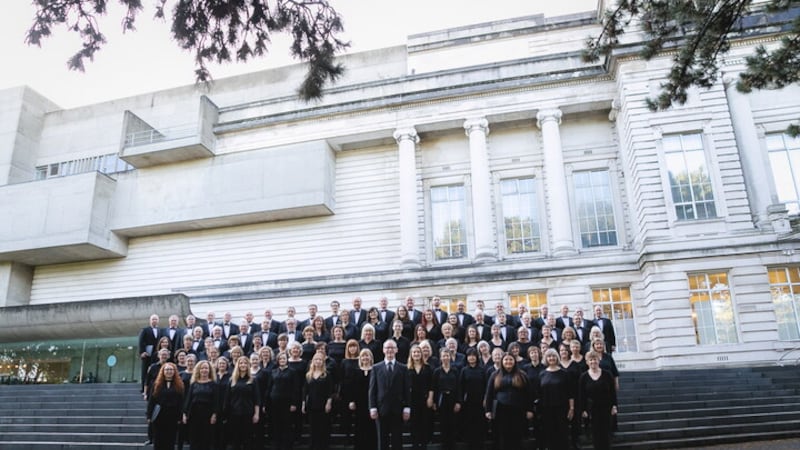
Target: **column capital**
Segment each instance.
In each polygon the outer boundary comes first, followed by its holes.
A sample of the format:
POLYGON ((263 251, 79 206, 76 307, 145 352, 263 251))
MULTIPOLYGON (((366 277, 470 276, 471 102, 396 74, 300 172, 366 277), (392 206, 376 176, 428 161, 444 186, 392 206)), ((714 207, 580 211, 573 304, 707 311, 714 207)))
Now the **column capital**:
POLYGON ((487 136, 489 133, 488 122, 487 118, 479 117, 477 118, 471 118, 464 121, 463 127, 467 136, 473 131, 483 131, 487 136))
POLYGON ((537 126, 541 129, 542 124, 549 121, 555 121, 559 125, 561 124, 562 112, 559 108, 550 108, 548 109, 544 109, 539 111, 536 116, 537 120, 537 126))
POLYGON ((399 143, 404 140, 409 140, 416 144, 419 142, 419 137, 415 128, 413 127, 403 127, 395 130, 393 134, 393 138, 399 143))
POLYGON ((612 101, 611 106, 609 113, 608 119, 612 122, 615 122, 618 117, 620 108, 619 101, 616 99, 612 101))

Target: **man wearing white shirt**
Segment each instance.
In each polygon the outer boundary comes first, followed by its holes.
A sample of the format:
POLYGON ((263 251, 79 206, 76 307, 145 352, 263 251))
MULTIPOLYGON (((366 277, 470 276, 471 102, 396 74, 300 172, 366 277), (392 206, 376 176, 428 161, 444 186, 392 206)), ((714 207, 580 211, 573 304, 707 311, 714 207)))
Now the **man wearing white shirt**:
POLYGON ((378 432, 377 448, 384 450, 402 450, 402 434, 403 422, 410 419, 410 405, 408 379, 406 375, 406 366, 396 360, 397 346, 394 340, 389 339, 383 345, 384 360, 373 367, 369 385, 369 397, 368 401, 371 418, 376 421, 378 432))

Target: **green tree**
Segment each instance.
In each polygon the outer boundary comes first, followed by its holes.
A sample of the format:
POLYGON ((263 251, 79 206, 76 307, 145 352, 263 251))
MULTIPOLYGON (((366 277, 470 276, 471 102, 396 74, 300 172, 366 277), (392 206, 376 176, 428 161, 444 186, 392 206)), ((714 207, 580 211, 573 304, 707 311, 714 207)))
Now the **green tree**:
MULTIPOLYGON (((166 21, 169 14, 172 35, 180 47, 194 53, 196 67, 195 74, 198 82, 209 82, 212 78, 207 65, 211 62, 224 63, 234 60, 243 61, 266 54, 273 35, 277 33, 288 33, 292 38, 290 51, 294 57, 308 63, 308 71, 298 90, 299 95, 307 100, 321 97, 323 85, 334 81, 343 73, 344 67, 335 61, 335 56, 350 45, 338 37, 343 29, 340 16, 327 0, 155 0, 154 18, 166 21)), ((109 0, 34 0, 33 4, 36 9, 34 20, 26 35, 26 43, 41 46, 42 42, 51 35, 54 28, 63 27, 78 34, 82 40, 82 46, 67 62, 69 69, 83 71, 86 60, 91 60, 107 41, 100 29, 98 19, 106 15, 109 0)), ((139 14, 144 10, 141 0, 116 0, 127 10, 122 23, 123 31, 133 31, 139 14)))
MULTIPOLYGON (((741 73, 737 86, 738 91, 748 93, 754 89, 779 88, 799 82, 800 75, 800 0, 769 0, 765 2, 750 0, 619 0, 604 14, 603 27, 599 35, 588 39, 584 54, 585 61, 596 61, 602 56, 607 56, 620 45, 620 37, 637 25, 647 36, 640 54, 647 60, 668 49, 676 51, 672 67, 659 95, 648 101, 648 106, 655 111, 669 108, 674 102, 681 104, 686 101, 688 87, 693 86, 708 88, 718 79, 720 56, 730 51, 731 40, 745 36, 755 28, 768 24, 772 29, 785 33, 779 46, 771 50, 759 45, 753 54, 746 58, 747 69, 741 73)), ((793 124, 788 131, 793 136, 800 134, 800 126, 793 124)))

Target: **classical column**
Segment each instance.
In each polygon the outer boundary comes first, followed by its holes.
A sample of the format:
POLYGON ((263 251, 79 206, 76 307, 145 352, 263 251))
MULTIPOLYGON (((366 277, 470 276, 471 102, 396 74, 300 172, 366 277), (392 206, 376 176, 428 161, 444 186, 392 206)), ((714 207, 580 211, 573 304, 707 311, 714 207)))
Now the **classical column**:
POLYGON ((749 101, 745 95, 736 89, 736 77, 731 75, 724 75, 723 80, 730 115, 746 184, 746 189, 754 222, 758 228, 769 227, 768 208, 773 204, 778 204, 777 194, 772 183, 765 181, 771 179, 767 157, 763 153, 749 101))
POLYGON ((492 217, 489 164, 488 159, 486 138, 489 132, 488 121, 484 118, 473 118, 465 121, 463 126, 469 139, 470 157, 472 206, 473 216, 473 228, 476 248, 474 262, 497 260, 496 255, 492 230, 492 217))
POLYGON ((537 112, 537 124, 541 130, 544 150, 545 188, 549 207, 548 214, 553 245, 551 252, 553 256, 562 256, 575 254, 569 208, 569 203, 559 127, 561 122, 562 112, 558 109, 547 109, 537 112))
POLYGON ((400 262, 401 268, 417 268, 421 266, 419 258, 417 198, 416 177, 415 146, 420 141, 416 131, 413 127, 397 129, 393 135, 398 144, 399 156, 399 189, 400 221, 401 255, 400 262))

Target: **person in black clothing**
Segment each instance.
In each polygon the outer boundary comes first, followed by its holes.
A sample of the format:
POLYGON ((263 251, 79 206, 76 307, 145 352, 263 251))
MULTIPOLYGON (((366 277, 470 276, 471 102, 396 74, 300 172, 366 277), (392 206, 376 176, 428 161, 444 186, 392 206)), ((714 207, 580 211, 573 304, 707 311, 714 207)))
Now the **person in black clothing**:
POLYGON ((377 430, 375 421, 370 418, 369 399, 369 387, 373 365, 373 357, 372 352, 366 349, 362 349, 359 354, 359 364, 356 370, 350 373, 351 378, 348 383, 349 388, 344 397, 349 409, 354 412, 355 418, 355 444, 354 448, 357 450, 371 450, 375 449, 377 441, 377 430))
POLYGON ((297 378, 288 365, 288 357, 286 353, 278 353, 277 358, 277 368, 272 371, 272 375, 268 384, 272 423, 271 424, 273 448, 280 450, 289 450, 293 448, 294 438, 294 431, 292 425, 292 416, 298 409, 300 398, 296 395, 298 391, 296 386, 297 378))
POLYGON ((411 390, 410 399, 411 416, 410 421, 412 444, 412 449, 425 449, 431 437, 431 413, 434 406, 434 394, 432 386, 432 369, 424 362, 422 350, 418 344, 413 344, 409 352, 408 367, 409 386, 411 390))
POLYGON ((182 422, 188 425, 188 433, 191 450, 210 450, 214 441, 213 426, 217 422, 219 401, 218 388, 214 381, 214 372, 207 361, 201 361, 196 364, 184 403, 182 422))
POLYGON ((550 450, 567 450, 569 440, 564 437, 569 436, 569 423, 574 415, 574 408, 575 388, 570 376, 560 365, 558 352, 553 349, 548 349, 545 354, 546 369, 540 373, 540 385, 541 389, 540 412, 545 432, 545 446, 550 450))
POLYGON ((225 389, 223 415, 228 424, 226 428, 227 440, 232 446, 233 450, 243 450, 251 448, 254 425, 259 423, 260 417, 261 395, 256 382, 250 373, 250 362, 248 357, 242 355, 235 363, 230 383, 225 389))
POLYGON ((530 419, 533 415, 533 401, 530 397, 530 391, 525 374, 519 369, 513 356, 505 354, 502 359, 500 369, 494 372, 488 382, 485 399, 486 417, 494 422, 494 448, 500 450, 520 448, 526 427, 526 417, 530 419))
POLYGON ((408 360, 410 347, 411 343, 406 337, 402 335, 403 331, 403 323, 399 320, 394 320, 392 324, 392 329, 393 335, 388 339, 394 340, 398 348, 397 355, 396 359, 402 362, 408 360))
POLYGON ((458 391, 459 369, 451 364, 452 355, 450 350, 443 347, 440 351, 440 358, 441 366, 433 372, 432 384, 434 392, 434 408, 438 412, 441 438, 442 449, 447 450, 451 450, 455 448, 456 434, 456 415, 460 409, 460 404, 458 401, 458 391))
POLYGON ((327 372, 324 353, 317 353, 313 357, 308 371, 305 378, 302 412, 308 415, 310 430, 310 450, 327 450, 329 446, 330 434, 330 415, 333 405, 333 385, 332 376, 327 372))
POLYGON ((344 329, 339 325, 337 325, 332 328, 331 334, 332 338, 328 345, 327 351, 329 356, 335 360, 338 365, 344 358, 346 342, 344 338, 344 329))
POLYGON ((615 382, 611 373, 600 368, 600 355, 592 350, 586 356, 586 360, 589 367, 588 371, 582 374, 578 386, 579 409, 584 418, 590 418, 592 433, 592 442, 595 450, 605 450, 610 449, 611 418, 617 414, 617 402, 615 382))
POLYGON ((183 404, 184 386, 176 366, 171 363, 164 363, 153 385, 152 393, 149 398, 147 410, 147 420, 153 429, 153 444, 155 450, 174 450, 176 437, 183 404))
MULTIPOLYGON (((182 381, 185 390, 187 390, 190 385, 192 376, 197 362, 197 356, 194 354, 188 354, 186 357, 186 369, 182 373, 179 369, 179 375, 182 381)), ((184 444, 188 438, 188 430, 187 425, 182 423, 182 420, 178 427, 177 446, 178 450, 183 450, 184 444)), ((183 404, 179 405, 182 409, 183 404)))
MULTIPOLYGON (((562 342, 559 346, 558 350, 560 359, 560 367, 567 372, 569 376, 571 385, 576 386, 579 379, 583 372, 583 367, 580 363, 573 361, 571 354, 570 347, 572 340, 562 342)), ((573 450, 579 448, 579 440, 581 428, 581 419, 579 415, 575 414, 570 421, 570 431, 572 446, 573 450)), ((563 331, 571 330, 571 327, 566 327, 563 331)))
POLYGON ((483 402, 487 381, 486 371, 479 364, 478 353, 476 349, 470 349, 466 350, 466 365, 459 374, 457 398, 460 406, 461 424, 466 442, 471 450, 478 450, 483 448, 483 443, 486 438, 486 425, 483 410, 483 402))
POLYGON ((365 323, 362 328, 361 333, 361 339, 359 342, 360 349, 366 349, 371 350, 375 363, 383 361, 384 357, 382 350, 382 342, 376 339, 375 328, 368 323, 365 323))

